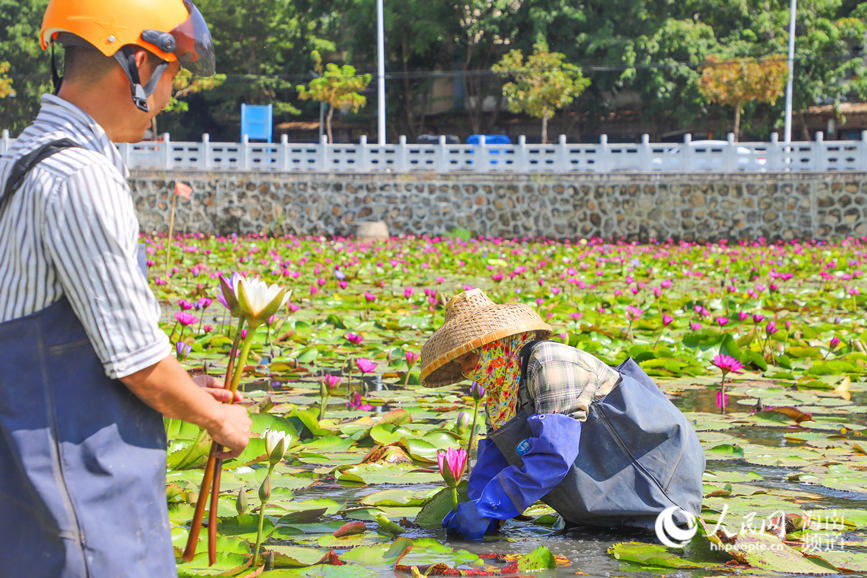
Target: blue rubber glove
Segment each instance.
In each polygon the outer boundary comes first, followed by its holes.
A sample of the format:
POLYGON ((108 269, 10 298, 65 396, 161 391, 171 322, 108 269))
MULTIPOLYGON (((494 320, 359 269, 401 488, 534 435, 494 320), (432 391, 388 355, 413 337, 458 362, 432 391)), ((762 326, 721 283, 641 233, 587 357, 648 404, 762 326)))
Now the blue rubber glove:
POLYGON ((488 482, 478 498, 474 500, 481 515, 499 519, 511 518, 521 513, 527 507, 543 497, 565 477, 578 455, 581 431, 581 422, 563 414, 538 414, 528 417, 528 423, 532 435, 520 443, 520 450, 523 466, 513 465, 503 469, 488 482))
POLYGON ((460 534, 469 539, 481 539, 487 531, 491 530, 497 520, 509 519, 518 515, 530 505, 543 497, 565 477, 579 453, 581 422, 562 414, 536 414, 527 419, 532 435, 520 443, 523 466, 514 465, 510 466, 494 443, 487 439, 479 441, 479 457, 471 473, 468 490, 471 501, 459 504, 458 510, 450 512, 443 520, 442 525, 448 530, 460 534))
POLYGON ((470 500, 474 500, 478 499, 489 482, 501 471, 509 466, 508 462, 499 450, 493 441, 489 439, 482 439, 478 441, 477 452, 477 457, 476 462, 471 471, 468 483, 468 496, 470 500))
POLYGON ((452 533, 461 535, 465 538, 473 540, 480 540, 488 531, 493 530, 497 520, 481 515, 473 501, 461 502, 456 511, 454 509, 446 515, 442 522, 443 527, 445 527, 447 534, 452 533))

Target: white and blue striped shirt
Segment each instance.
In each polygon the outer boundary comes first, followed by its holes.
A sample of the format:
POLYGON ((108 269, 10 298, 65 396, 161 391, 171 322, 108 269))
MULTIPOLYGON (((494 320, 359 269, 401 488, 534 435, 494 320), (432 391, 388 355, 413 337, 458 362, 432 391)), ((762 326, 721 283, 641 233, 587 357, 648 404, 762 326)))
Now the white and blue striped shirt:
POLYGON ((41 311, 65 296, 84 327, 109 378, 121 378, 156 363, 172 352, 168 338, 158 326, 159 306, 138 266, 137 249, 139 226, 127 181, 128 172, 116 148, 104 131, 89 115, 76 106, 54 95, 43 95, 39 115, 0 159, 0 193, 15 160, 44 143, 62 138, 69 138, 81 146, 63 150, 44 160, 32 169, 10 201, 0 220, 0 323, 41 311))

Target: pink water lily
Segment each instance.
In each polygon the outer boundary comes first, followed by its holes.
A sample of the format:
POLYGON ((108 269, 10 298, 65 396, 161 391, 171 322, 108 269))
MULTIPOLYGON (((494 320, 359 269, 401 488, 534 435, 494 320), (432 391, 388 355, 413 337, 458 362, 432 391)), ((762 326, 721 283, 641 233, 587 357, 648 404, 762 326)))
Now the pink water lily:
POLYGON ((361 357, 356 359, 356 364, 359 369, 363 373, 368 373, 373 372, 376 368, 378 364, 367 358, 361 357))
POLYGON ((407 351, 406 353, 406 357, 407 363, 409 368, 412 368, 415 364, 419 357, 416 353, 411 351, 407 351))
POLYGON ((667 314, 663 314, 662 319, 663 326, 667 326, 671 324, 674 320, 673 317, 667 314))
POLYGON ((730 372, 735 373, 742 373, 743 365, 740 361, 730 356, 721 354, 713 357, 712 363, 722 371, 724 375, 730 372))
POLYGON ((188 326, 194 324, 198 322, 198 318, 191 314, 181 311, 175 313, 175 318, 180 325, 184 326, 188 326))
POLYGON ((722 373, 722 377, 720 385, 720 389, 717 394, 718 403, 717 404, 720 409, 721 413, 725 413, 726 403, 727 397, 725 393, 725 380, 728 373, 742 373, 743 365, 740 361, 728 355, 721 354, 713 357, 712 364, 719 368, 722 373))
POLYGON ((341 383, 343 378, 339 376, 331 375, 326 375, 323 380, 326 386, 329 391, 334 389, 338 387, 341 383))
POLYGON ((462 448, 459 449, 449 448, 446 451, 440 450, 437 454, 437 459, 440 472, 447 486, 451 488, 455 488, 459 482, 462 476, 468 460, 468 453, 462 448))

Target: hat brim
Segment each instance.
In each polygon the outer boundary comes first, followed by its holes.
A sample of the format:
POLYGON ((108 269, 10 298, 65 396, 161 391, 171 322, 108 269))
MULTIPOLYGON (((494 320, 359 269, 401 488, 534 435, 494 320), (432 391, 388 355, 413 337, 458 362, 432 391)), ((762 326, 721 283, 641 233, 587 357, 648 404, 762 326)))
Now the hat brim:
POLYGON ((425 387, 438 387, 451 384, 462 380, 461 366, 455 361, 465 354, 492 342, 509 336, 531 331, 535 331, 538 339, 547 339, 554 332, 529 305, 515 303, 493 305, 447 322, 431 336, 422 349, 422 358, 427 357, 426 353, 430 355, 431 359, 422 364, 420 379, 425 387))

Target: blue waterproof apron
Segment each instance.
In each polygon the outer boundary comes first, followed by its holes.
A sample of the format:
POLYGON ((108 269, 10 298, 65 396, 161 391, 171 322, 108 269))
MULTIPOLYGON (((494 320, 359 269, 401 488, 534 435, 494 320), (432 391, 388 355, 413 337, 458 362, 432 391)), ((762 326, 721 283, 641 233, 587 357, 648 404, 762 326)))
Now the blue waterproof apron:
POLYGON ((166 441, 162 417, 132 394, 121 382, 108 378, 82 326, 65 297, 34 314, 0 324, 0 541, 5 553, 0 564, 0 577, 164 577, 177 575, 170 534, 165 493, 166 441))
MULTIPOLYGON (((571 524, 611 527, 624 526, 650 529, 661 511, 673 505, 695 515, 701 513, 702 477, 705 465, 705 457, 697 435, 686 418, 630 357, 617 368, 620 378, 619 384, 602 399, 594 400, 589 406, 586 420, 582 424, 578 455, 565 478, 542 499, 571 524)), ((527 420, 533 412, 533 404, 522 372, 517 415, 488 436, 511 465, 524 465, 517 447, 532 434, 527 420)), ((528 359, 532 343, 525 346, 528 359)), ((522 350, 522 369, 527 366, 522 350)))

